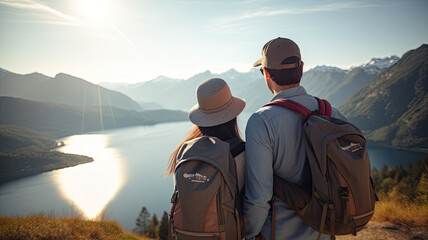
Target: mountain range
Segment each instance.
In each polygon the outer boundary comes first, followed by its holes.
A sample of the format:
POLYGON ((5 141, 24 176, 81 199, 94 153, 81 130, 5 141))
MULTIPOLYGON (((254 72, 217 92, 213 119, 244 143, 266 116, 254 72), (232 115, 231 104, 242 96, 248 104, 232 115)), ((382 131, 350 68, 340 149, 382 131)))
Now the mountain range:
MULTIPOLYGON (((216 77, 224 79, 230 87, 233 95, 246 99, 247 103, 245 111, 253 112, 259 108, 273 97, 272 93, 266 87, 263 77, 257 69, 253 69, 248 72, 239 72, 234 69, 222 73, 216 74, 206 71, 198 74, 188 79, 177 79, 161 76, 153 80, 134 84, 114 83, 101 83, 100 85, 107 88, 124 93, 141 104, 149 102, 158 104, 158 107, 188 110, 196 103, 196 88, 203 81, 216 77)), ((359 89, 370 81, 376 76, 378 72, 396 63, 400 58, 393 56, 385 58, 374 58, 363 65, 346 70, 335 67, 323 66, 316 67, 304 73, 301 82, 309 93, 324 98, 328 98, 334 106, 338 106, 359 89)))
MULTIPOLYGON (((344 115, 364 131, 371 145, 389 147, 428 151, 427 105, 428 58, 426 54, 427 44, 403 54, 402 58, 395 56, 383 58, 374 58, 364 64, 346 69, 328 66, 319 66, 304 72, 301 82, 309 94, 328 99, 332 104, 340 109, 344 115)), ((147 82, 127 85, 122 85, 120 90, 137 100, 155 102, 161 105, 182 109, 188 109, 196 103, 196 87, 200 82, 213 77, 223 78, 229 85, 234 95, 245 98, 247 102, 246 111, 253 112, 273 97, 266 87, 262 76, 256 68, 244 74, 232 69, 222 74, 214 74, 208 71, 199 74, 187 80, 173 79, 164 77, 147 82)), ((119 91, 115 84, 102 85, 119 91)))
MULTIPOLYGON (((207 71, 197 74, 186 80, 170 78, 163 76, 161 76, 153 80, 134 84, 112 83, 101 83, 100 85, 107 88, 124 93, 140 103, 140 105, 149 102, 158 104, 158 107, 187 110, 196 104, 196 87, 202 82, 208 79, 217 77, 226 80, 234 95, 243 97, 244 94, 241 93, 240 89, 257 80, 262 80, 261 76, 258 70, 254 70, 246 73, 239 72, 234 69, 230 69, 230 70, 221 74, 214 74, 207 70, 207 71)), ((265 93, 269 93, 267 89, 265 93)))
MULTIPOLYGON (((224 79, 229 85, 233 95, 247 99, 246 112, 253 112, 271 99, 273 95, 266 87, 263 77, 257 69, 242 73, 232 69, 218 75, 207 70, 188 79, 176 79, 162 76, 150 81, 135 84, 111 83, 92 84, 84 80, 65 74, 59 74, 53 79, 37 73, 25 75, 14 74, 0 69, 0 96, 8 96, 0 98, 0 124, 11 124, 17 122, 31 128, 31 117, 38 116, 37 126, 32 126, 35 130, 53 132, 55 136, 109 128, 151 123, 155 122, 153 118, 143 120, 145 116, 149 116, 150 111, 140 112, 142 106, 146 109, 157 109, 162 108, 188 110, 196 103, 196 87, 203 81, 216 77, 224 79), (42 115, 50 116, 49 111, 64 113, 59 121, 52 123, 50 118, 42 115), (71 127, 60 122, 66 123, 72 117, 76 123, 71 127), (33 108, 41 110, 27 115, 33 108), (57 130, 48 129, 52 124, 56 126, 57 130), (89 111, 82 116, 82 108, 89 111), (26 109, 22 112, 17 113, 18 109, 26 109)), ((304 72, 301 84, 310 94, 327 99, 349 119, 363 130, 372 145, 428 151, 428 126, 427 122, 428 108, 427 84, 428 86, 428 45, 424 45, 406 53, 400 58, 396 56, 384 58, 374 58, 362 65, 346 69, 328 66, 319 66, 304 72)), ((188 119, 183 111, 150 112, 167 121, 188 119)))
POLYGON ((41 132, 46 132, 56 137, 62 137, 74 134, 78 134, 95 131, 100 131, 107 129, 141 125, 149 125, 167 122, 187 120, 187 113, 175 110, 157 110, 137 111, 109 106, 90 106, 86 107, 84 112, 78 107, 70 105, 47 102, 38 102, 19 98, 5 97, 0 97, 0 125, 15 125, 24 127, 41 132))
POLYGON ((25 99, 46 102, 51 102, 76 106, 87 106, 110 105, 120 108, 131 110, 142 110, 141 106, 129 97, 122 93, 110 90, 100 86, 70 75, 62 73, 57 74, 53 79, 39 73, 35 73, 24 75, 16 74, 0 68, 0 96, 5 96, 25 99))
POLYGON ((428 45, 424 44, 418 48, 405 53, 397 63, 382 72, 366 85, 357 91, 354 95, 347 99, 338 109, 352 122, 355 122, 361 129, 367 132, 368 139, 374 143, 384 146, 399 148, 407 148, 426 151, 428 148, 428 45))
POLYGON ((334 67, 322 66, 316 67, 308 71, 303 75, 301 83, 307 90, 311 94, 319 97, 328 99, 333 106, 338 106, 359 89, 371 81, 381 72, 385 69, 395 64, 400 58, 396 56, 390 56, 392 57, 380 58, 372 58, 369 62, 359 66, 353 67, 347 70, 334 67))
POLYGON ((13 73, 0 68, 0 124, 11 125, 16 125, 42 132, 46 132, 56 137, 63 137, 69 135, 120 127, 140 125, 147 125, 166 122, 187 120, 187 114, 181 111, 171 110, 143 110, 139 104, 123 93, 111 90, 70 75, 61 73, 52 78, 38 73, 23 75, 13 73))

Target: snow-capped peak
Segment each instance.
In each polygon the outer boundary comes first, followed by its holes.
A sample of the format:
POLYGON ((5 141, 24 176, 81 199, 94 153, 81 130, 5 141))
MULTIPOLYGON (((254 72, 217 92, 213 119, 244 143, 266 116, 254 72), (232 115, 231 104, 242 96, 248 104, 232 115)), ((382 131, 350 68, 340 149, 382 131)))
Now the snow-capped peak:
POLYGON ((382 58, 372 58, 369 62, 364 64, 360 66, 359 67, 363 69, 367 72, 374 73, 379 73, 383 70, 393 65, 401 59, 397 56, 393 55, 393 56, 382 58))
POLYGON ((327 71, 330 72, 334 71, 337 72, 345 72, 346 70, 338 68, 338 67, 322 65, 321 66, 317 66, 309 70, 310 71, 327 72, 327 71))

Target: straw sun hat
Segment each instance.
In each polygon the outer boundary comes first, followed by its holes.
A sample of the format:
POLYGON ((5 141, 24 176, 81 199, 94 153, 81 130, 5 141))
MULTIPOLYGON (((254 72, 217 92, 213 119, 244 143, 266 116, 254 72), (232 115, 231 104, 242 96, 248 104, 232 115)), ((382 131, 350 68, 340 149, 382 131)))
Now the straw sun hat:
POLYGON ((191 122, 200 127, 209 127, 219 125, 227 122, 238 116, 243 110, 245 106, 245 101, 244 99, 232 96, 231 92, 228 85, 223 79, 217 78, 213 78, 200 83, 197 89, 197 98, 198 104, 191 108, 189 112, 189 118, 191 122))

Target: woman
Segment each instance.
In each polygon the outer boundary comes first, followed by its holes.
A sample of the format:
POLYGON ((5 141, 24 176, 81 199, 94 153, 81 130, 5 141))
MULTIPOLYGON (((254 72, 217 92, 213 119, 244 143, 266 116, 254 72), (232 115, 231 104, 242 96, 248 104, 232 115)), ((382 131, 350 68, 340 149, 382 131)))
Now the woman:
POLYGON ((232 240, 241 239, 243 235, 243 220, 241 216, 241 201, 244 185, 244 143, 239 135, 236 117, 242 112, 245 106, 245 100, 232 96, 229 87, 223 79, 215 78, 204 81, 197 87, 197 103, 189 112, 189 120, 196 125, 191 128, 189 134, 171 155, 168 164, 167 175, 174 174, 174 181, 175 189, 171 199, 172 205, 169 221, 169 239, 211 239, 232 240))
MULTIPOLYGON (((205 81, 198 86, 197 91, 197 99, 198 103, 189 111, 189 118, 192 123, 195 124, 190 130, 189 134, 173 152, 170 157, 167 169, 167 175, 171 175, 175 172, 176 160, 180 149, 185 142, 199 137, 206 136, 216 137, 223 141, 227 141, 234 138, 238 138, 242 140, 239 133, 236 117, 242 112, 245 106, 245 100, 243 99, 232 96, 229 88, 226 82, 219 78, 214 78, 205 81)), ((244 152, 241 153, 235 157, 238 185, 241 193, 244 186, 244 177, 245 169, 244 152)))

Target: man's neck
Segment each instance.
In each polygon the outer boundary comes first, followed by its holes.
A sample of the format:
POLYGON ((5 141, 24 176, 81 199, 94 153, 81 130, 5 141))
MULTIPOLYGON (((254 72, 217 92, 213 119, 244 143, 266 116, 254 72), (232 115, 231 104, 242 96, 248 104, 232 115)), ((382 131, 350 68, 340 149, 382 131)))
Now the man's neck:
POLYGON ((286 89, 292 88, 300 86, 300 84, 298 83, 294 84, 288 85, 279 85, 275 84, 275 86, 273 88, 273 92, 275 95, 282 91, 286 89))

